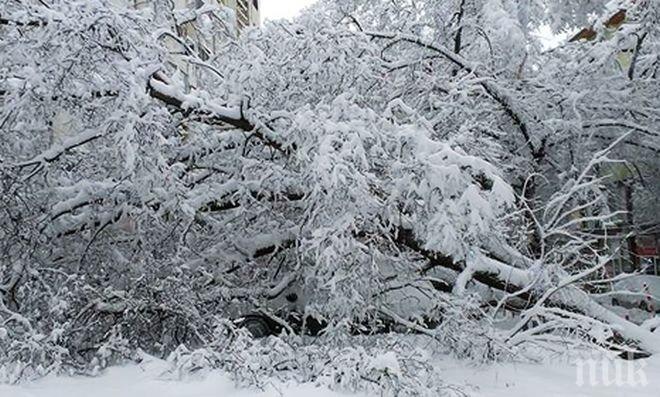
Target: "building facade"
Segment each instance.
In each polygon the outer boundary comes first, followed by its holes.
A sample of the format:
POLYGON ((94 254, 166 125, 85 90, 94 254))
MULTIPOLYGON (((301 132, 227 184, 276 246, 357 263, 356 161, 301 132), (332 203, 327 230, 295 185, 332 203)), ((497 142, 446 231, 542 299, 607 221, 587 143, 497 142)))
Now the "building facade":
POLYGON ((257 26, 260 22, 260 0, 220 0, 225 6, 231 9, 235 12, 237 29, 241 30, 249 26, 257 26))
POLYGON ((199 79, 199 66, 190 62, 190 56, 206 61, 219 51, 221 47, 227 43, 227 38, 237 37, 245 28, 260 25, 260 0, 112 0, 116 6, 132 8, 152 13, 155 20, 173 17, 177 32, 176 37, 165 35, 159 38, 170 49, 169 63, 179 71, 182 77, 186 90, 195 88, 199 79))
POLYGON ((126 6, 138 9, 152 9, 156 13, 160 11, 171 11, 173 9, 179 11, 201 9, 207 5, 220 5, 228 11, 233 24, 237 31, 241 31, 247 27, 260 25, 260 6, 261 0, 173 0, 169 1, 155 0, 112 0, 115 5, 120 6, 126 6))

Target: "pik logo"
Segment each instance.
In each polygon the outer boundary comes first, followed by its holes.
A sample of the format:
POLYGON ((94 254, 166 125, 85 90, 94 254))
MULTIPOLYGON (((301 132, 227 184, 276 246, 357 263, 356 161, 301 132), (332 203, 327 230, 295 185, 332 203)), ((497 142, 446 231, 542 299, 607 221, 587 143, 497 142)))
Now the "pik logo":
POLYGON ((634 387, 644 387, 648 385, 648 379, 644 370, 647 364, 644 360, 624 360, 615 356, 604 356, 599 358, 581 359, 576 361, 576 384, 580 387, 598 386, 615 387, 621 387, 625 386, 634 387))

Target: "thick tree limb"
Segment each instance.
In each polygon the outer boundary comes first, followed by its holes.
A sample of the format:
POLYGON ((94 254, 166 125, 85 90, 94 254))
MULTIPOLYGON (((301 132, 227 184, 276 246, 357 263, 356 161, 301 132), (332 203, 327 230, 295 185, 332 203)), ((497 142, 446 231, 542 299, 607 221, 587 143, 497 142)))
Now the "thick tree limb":
POLYGON ((166 77, 161 73, 157 73, 149 80, 149 86, 150 92, 153 97, 162 101, 169 105, 178 109, 186 116, 194 114, 201 117, 202 121, 212 124, 222 123, 230 125, 242 130, 250 132, 254 130, 255 126, 243 117, 241 109, 233 107, 228 107, 207 103, 196 97, 182 93, 168 83, 166 77))
MULTIPOLYGON (((660 353, 660 335, 653 334, 600 305, 585 292, 572 283, 577 280, 570 279, 571 282, 544 295, 542 291, 520 293, 533 282, 533 277, 527 270, 517 268, 495 260, 486 258, 486 262, 474 264, 475 268, 473 275, 474 279, 488 286, 505 292, 517 294, 517 297, 532 303, 536 303, 543 298, 546 305, 577 313, 584 314, 610 325, 625 338, 633 340, 644 350, 649 353, 660 353)), ((456 271, 460 271, 464 268, 460 263, 454 262, 452 258, 423 248, 421 244, 416 240, 412 231, 400 228, 395 234, 397 241, 405 247, 420 254, 429 260, 429 265, 443 267, 456 271)))
POLYGON ((465 13, 465 4, 466 0, 461 0, 458 11, 456 14, 456 23, 458 27, 456 33, 454 37, 454 54, 460 54, 462 46, 463 17, 465 13))
POLYGON ((39 26, 43 26, 47 24, 47 22, 45 21, 39 20, 21 21, 11 20, 0 16, 0 25, 12 25, 22 27, 28 26, 32 27, 39 26))
MULTIPOLYGON (((402 246, 410 250, 419 254, 428 260, 428 265, 425 267, 425 271, 438 267, 452 270, 460 274, 464 269, 464 263, 455 261, 451 257, 425 249, 422 246, 416 239, 412 230, 400 228, 394 232, 396 242, 402 246)), ((500 272, 499 274, 492 271, 476 270, 471 278, 489 287, 509 293, 516 293, 520 291, 521 287, 509 282, 500 272)), ((534 297, 529 293, 524 293, 516 297, 528 301, 532 301, 534 297)), ((520 268, 515 270, 522 271, 520 268)))
POLYGON ((149 82, 149 91, 153 97, 162 101, 168 105, 175 108, 185 116, 197 116, 196 121, 211 125, 228 125, 252 134, 269 146, 284 153, 288 153, 288 148, 280 142, 270 137, 271 133, 263 126, 257 126, 247 119, 244 115, 244 109, 241 107, 231 107, 219 105, 204 101, 200 98, 179 91, 169 83, 167 77, 163 74, 159 72, 153 75, 149 82))
MULTIPOLYGON (((224 200, 213 200, 205 203, 201 209, 202 212, 219 212, 237 208, 241 206, 241 202, 238 200, 230 199, 231 195, 226 195, 224 200)), ((293 192, 289 193, 286 192, 282 193, 258 192, 251 192, 250 194, 256 201, 276 201, 278 196, 280 196, 288 201, 297 201, 301 200, 305 197, 303 193, 297 193, 293 192)))

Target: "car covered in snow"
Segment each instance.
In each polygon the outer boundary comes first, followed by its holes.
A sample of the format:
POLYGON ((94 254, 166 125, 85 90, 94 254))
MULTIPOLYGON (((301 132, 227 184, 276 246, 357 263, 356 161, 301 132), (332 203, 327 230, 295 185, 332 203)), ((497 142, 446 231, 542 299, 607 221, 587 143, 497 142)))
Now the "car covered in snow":
MULTIPOLYGON (((391 332, 419 332, 417 325, 427 329, 437 328, 444 318, 438 300, 429 294, 429 288, 449 293, 456 282, 456 275, 446 270, 439 268, 429 271, 425 274, 432 283, 421 277, 417 282, 405 282, 397 285, 394 277, 389 277, 391 283, 387 293, 382 295, 388 311, 374 311, 371 321, 357 320, 350 322, 351 332, 355 334, 375 334, 391 332)), ((256 338, 279 334, 283 331, 315 336, 321 334, 329 324, 325 319, 305 314, 308 301, 305 288, 294 281, 282 288, 273 286, 271 291, 277 291, 259 307, 248 304, 237 306, 232 314, 235 324, 248 330, 256 338)), ((465 286, 465 295, 473 294, 485 302, 497 301, 503 297, 503 293, 498 293, 484 285, 474 282, 468 282, 465 286)), ((509 303, 514 302, 513 297, 509 303)))

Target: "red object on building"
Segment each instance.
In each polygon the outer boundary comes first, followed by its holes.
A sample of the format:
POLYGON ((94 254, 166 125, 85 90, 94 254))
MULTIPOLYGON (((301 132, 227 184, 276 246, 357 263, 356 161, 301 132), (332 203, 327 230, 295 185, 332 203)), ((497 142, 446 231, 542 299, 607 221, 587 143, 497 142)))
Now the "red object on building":
POLYGON ((637 246, 635 250, 635 253, 640 256, 647 257, 660 256, 659 252, 658 247, 648 246, 637 246))

